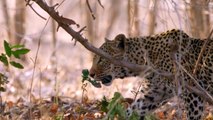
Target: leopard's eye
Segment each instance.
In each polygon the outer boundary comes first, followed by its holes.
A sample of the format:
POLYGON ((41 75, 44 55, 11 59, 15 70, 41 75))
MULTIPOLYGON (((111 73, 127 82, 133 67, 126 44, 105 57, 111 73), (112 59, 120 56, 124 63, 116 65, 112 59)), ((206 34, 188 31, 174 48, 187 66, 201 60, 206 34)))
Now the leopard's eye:
POLYGON ((100 57, 97 63, 97 64, 101 64, 102 60, 102 58, 100 57))

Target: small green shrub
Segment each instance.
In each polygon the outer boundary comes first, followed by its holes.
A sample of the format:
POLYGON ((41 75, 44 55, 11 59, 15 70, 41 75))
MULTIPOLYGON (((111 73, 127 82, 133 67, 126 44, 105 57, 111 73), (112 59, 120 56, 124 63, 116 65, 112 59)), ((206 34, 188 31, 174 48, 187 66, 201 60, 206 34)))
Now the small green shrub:
MULTIPOLYGON (((23 65, 15 61, 17 59, 20 59, 21 55, 27 54, 30 50, 24 47, 24 45, 13 45, 9 44, 5 39, 4 42, 4 49, 5 53, 0 53, 0 60, 4 65, 7 68, 9 68, 9 66, 12 66, 19 69, 23 69, 24 67, 23 65), (15 60, 12 60, 12 57, 16 58, 15 59, 15 60)), ((5 88, 2 86, 8 83, 8 78, 5 74, 0 72, 0 92, 3 91, 5 91, 5 88)))
POLYGON ((24 68, 23 65, 22 65, 19 63, 12 60, 11 59, 12 55, 13 56, 17 59, 20 59, 20 56, 28 53, 30 50, 24 47, 24 45, 11 45, 6 41, 4 39, 4 47, 5 53, 1 53, 0 57, 0 61, 7 67, 9 67, 9 65, 11 65, 16 68, 22 69, 24 68))
MULTIPOLYGON (((108 114, 106 116, 103 120, 112 120, 116 119, 123 120, 127 118, 126 112, 126 108, 125 108, 123 103, 124 103, 125 100, 124 99, 120 92, 115 92, 113 97, 109 100, 104 96, 102 100, 101 100, 99 105, 101 110, 102 111, 108 114)), ((95 87, 101 88, 99 87, 101 87, 101 83, 95 80, 92 80, 89 76, 89 71, 87 69, 83 69, 85 70, 82 70, 82 83, 85 83, 83 82, 87 81, 93 85, 95 87)), ((139 119, 139 115, 135 112, 132 112, 134 113, 130 116, 129 120, 137 120, 139 119)))
POLYGON ((90 82, 94 87, 100 88, 101 86, 101 84, 95 80, 93 80, 89 77, 89 73, 88 69, 83 69, 82 72, 82 83, 84 83, 86 81, 90 82))

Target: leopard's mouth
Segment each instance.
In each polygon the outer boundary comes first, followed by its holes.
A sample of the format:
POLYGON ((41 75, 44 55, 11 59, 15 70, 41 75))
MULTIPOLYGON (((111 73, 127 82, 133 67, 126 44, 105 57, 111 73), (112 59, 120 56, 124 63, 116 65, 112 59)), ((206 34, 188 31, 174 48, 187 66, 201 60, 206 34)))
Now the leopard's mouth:
POLYGON ((107 86, 111 85, 112 81, 111 83, 112 79, 112 76, 110 75, 105 75, 107 76, 103 76, 101 79, 102 84, 106 85, 107 86))

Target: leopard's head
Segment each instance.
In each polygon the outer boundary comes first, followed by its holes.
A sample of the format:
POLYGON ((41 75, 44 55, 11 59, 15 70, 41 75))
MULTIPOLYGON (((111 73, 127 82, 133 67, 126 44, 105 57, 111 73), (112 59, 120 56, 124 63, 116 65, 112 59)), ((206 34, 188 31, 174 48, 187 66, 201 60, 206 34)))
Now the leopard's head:
MULTIPOLYGON (((97 55, 95 55, 93 59, 93 63, 91 68, 90 71, 90 76, 94 78, 95 80, 100 81, 105 85, 107 86, 111 85, 112 81, 117 78, 123 78, 128 76, 132 76, 133 73, 126 68, 125 67, 117 66, 111 63, 110 62, 110 61, 104 58, 97 55)), ((112 56, 114 58, 118 60, 125 60, 125 49, 126 45, 125 42, 127 38, 122 34, 118 34, 112 41, 108 40, 107 40, 101 45, 100 49, 112 56)))

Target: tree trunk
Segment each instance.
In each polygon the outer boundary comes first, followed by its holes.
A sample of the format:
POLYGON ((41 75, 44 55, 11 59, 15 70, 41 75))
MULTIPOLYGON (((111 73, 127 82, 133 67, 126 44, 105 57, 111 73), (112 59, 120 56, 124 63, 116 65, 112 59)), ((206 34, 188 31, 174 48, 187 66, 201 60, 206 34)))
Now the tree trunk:
POLYGON ((112 31, 114 25, 117 19, 119 14, 119 10, 121 6, 120 7, 120 3, 121 5, 120 0, 111 0, 110 5, 110 13, 108 21, 109 21, 107 27, 106 31, 106 35, 104 36, 109 36, 112 31))
POLYGON ((25 1, 16 0, 16 9, 14 21, 15 25, 15 39, 14 43, 19 44, 21 41, 25 33, 25 25, 24 27, 25 23, 25 19, 26 11, 25 1))
POLYGON ((207 37, 209 34, 211 30, 209 29, 211 29, 210 25, 211 26, 210 22, 210 18, 209 14, 210 16, 209 6, 209 2, 206 0, 205 1, 204 3, 203 1, 203 5, 204 9, 203 8, 204 11, 203 16, 204 14, 203 18, 204 24, 204 30, 202 35, 203 37, 207 37))
POLYGON ((127 12, 128 10, 128 35, 131 36, 138 36, 140 33, 140 28, 138 16, 139 12, 138 14, 139 10, 138 12, 138 2, 140 1, 136 0, 128 0, 128 4, 127 8, 128 6, 127 12))
POLYGON ((190 10, 189 12, 190 16, 190 20, 191 32, 192 36, 199 38, 206 38, 208 35, 210 30, 209 25, 210 27, 210 19, 208 11, 209 11, 208 4, 209 3, 205 0, 191 0, 190 3, 190 10))
MULTIPOLYGON (((153 1, 153 5, 151 5, 151 7, 149 9, 149 21, 148 25, 149 29, 148 34, 150 35, 154 34, 156 25, 157 25, 156 20, 157 9, 158 7, 157 8, 158 4, 158 0, 153 0, 152 3, 153 1)), ((150 4, 152 4, 151 2, 150 4)))
POLYGON ((11 27, 10 18, 7 5, 7 0, 2 0, 2 10, 4 15, 3 19, 4 18, 6 25, 7 29, 7 33, 9 40, 12 40, 12 36, 11 32, 12 34, 11 27))

